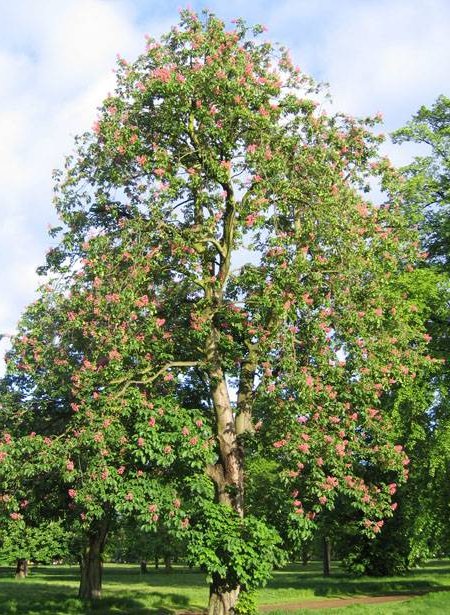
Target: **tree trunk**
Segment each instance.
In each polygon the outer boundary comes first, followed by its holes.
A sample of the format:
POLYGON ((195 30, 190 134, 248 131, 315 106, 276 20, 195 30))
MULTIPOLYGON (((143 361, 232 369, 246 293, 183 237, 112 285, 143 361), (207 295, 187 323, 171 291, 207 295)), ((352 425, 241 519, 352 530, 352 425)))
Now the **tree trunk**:
POLYGON ((172 572, 172 557, 169 555, 164 555, 164 560, 165 572, 168 573, 172 572))
POLYGON ((104 547, 107 533, 107 525, 103 524, 95 531, 89 534, 87 543, 82 552, 80 558, 80 583, 78 597, 83 600, 93 600, 101 598, 103 564, 102 557, 104 547))
POLYGON ((330 576, 331 566, 331 543, 328 537, 325 536, 323 539, 323 576, 330 576))
POLYGON ((229 615, 234 613, 234 608, 237 602, 239 592, 239 588, 231 589, 227 587, 227 583, 222 579, 218 578, 214 578, 210 586, 210 592, 208 610, 208 615, 229 615))
POLYGON ((147 572, 147 561, 143 560, 142 560, 140 564, 140 568, 141 574, 146 574, 147 572))
POLYGON ((15 574, 16 578, 26 578, 28 574, 28 562, 26 558, 17 558, 16 568, 16 572, 15 574))
MULTIPOLYGON (((218 348, 218 332, 213 328, 207 351, 208 360, 211 367, 209 375, 211 383, 211 394, 215 411, 219 460, 215 465, 208 468, 208 475, 214 480, 216 491, 216 501, 233 509, 242 518, 244 514, 244 473, 243 460, 244 454, 243 447, 238 437, 235 418, 235 413, 230 400, 227 383, 221 366, 218 348)), ((210 585, 210 594, 208 611, 209 615, 229 615, 233 613, 239 595, 240 587, 231 585, 228 580, 215 577, 210 585)))
POLYGON ((310 546, 309 544, 307 545, 303 545, 301 549, 301 553, 302 565, 306 567, 308 564, 310 560, 311 556, 310 550, 310 546))
POLYGON ((159 556, 157 555, 154 556, 154 561, 155 569, 159 569, 159 556))

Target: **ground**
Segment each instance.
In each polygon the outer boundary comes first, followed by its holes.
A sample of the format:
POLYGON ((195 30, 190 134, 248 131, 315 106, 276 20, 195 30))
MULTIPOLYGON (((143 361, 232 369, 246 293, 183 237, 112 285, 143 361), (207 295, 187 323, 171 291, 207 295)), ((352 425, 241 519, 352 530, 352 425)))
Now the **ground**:
MULTIPOLYGON (((74 566, 33 567, 27 580, 15 580, 12 567, 0 568, 0 615, 82 615, 90 613, 119 615, 180 615, 184 613, 202 613, 207 602, 208 593, 204 575, 179 565, 170 575, 161 570, 155 571, 150 568, 148 574, 141 576, 139 566, 106 564, 104 580, 104 597, 98 605, 88 608, 77 600, 78 568, 74 566)), ((418 569, 403 577, 371 578, 366 577, 354 578, 342 572, 336 565, 330 578, 324 579, 320 573, 320 565, 314 562, 305 568, 295 564, 275 573, 272 581, 257 594, 260 613, 276 615, 295 615, 309 611, 314 615, 323 613, 370 615, 437 614, 450 613, 450 560, 432 561, 426 567, 418 569)))

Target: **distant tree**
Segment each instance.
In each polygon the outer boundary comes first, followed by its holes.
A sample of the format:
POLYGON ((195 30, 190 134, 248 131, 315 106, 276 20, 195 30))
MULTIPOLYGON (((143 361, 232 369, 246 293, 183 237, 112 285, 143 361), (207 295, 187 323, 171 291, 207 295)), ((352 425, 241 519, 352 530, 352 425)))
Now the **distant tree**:
POLYGON ((374 541, 363 540, 356 532, 351 538, 344 536, 342 540, 342 550, 351 569, 374 574, 396 574, 427 559, 449 551, 450 543, 448 508, 449 503, 450 443, 450 374, 449 369, 450 279, 450 99, 441 95, 430 108, 422 106, 406 126, 393 133, 394 143, 411 142, 423 146, 424 152, 402 170, 404 179, 400 186, 406 214, 411 224, 417 224, 420 231, 420 243, 424 258, 420 267, 410 274, 406 290, 420 308, 426 319, 428 347, 436 367, 419 375, 411 389, 384 398, 385 412, 391 415, 399 441, 403 443, 411 459, 409 480, 398 492, 398 512, 387 523, 381 535, 374 541))
MULTIPOLYGON (((146 52, 133 64, 119 60, 116 91, 105 100, 93 130, 77 140, 77 150, 56 178, 56 206, 62 221, 58 244, 49 254, 45 269, 50 281, 41 299, 42 317, 22 327, 9 369, 24 372, 30 383, 27 396, 42 386, 51 399, 62 398, 66 420, 62 437, 73 504, 88 527, 104 518, 105 506, 135 518, 149 530, 161 522, 186 535, 188 558, 209 572, 211 615, 232 614, 239 596, 265 582, 279 556, 280 538, 271 521, 244 512, 246 450, 272 461, 285 492, 277 513, 292 544, 310 536, 321 510, 339 504, 355 510, 355 522, 363 533, 376 534, 391 511, 392 485, 405 480, 407 459, 381 411, 381 397, 392 390, 407 387, 427 362, 421 309, 400 289, 396 280, 419 260, 415 239, 392 189, 398 178, 387 160, 378 157, 379 138, 370 131, 377 119, 357 120, 316 110, 314 83, 293 66, 286 51, 255 39, 262 29, 249 30, 239 19, 231 32, 212 14, 202 18, 185 10, 180 24, 159 42, 149 39, 146 52), (361 196, 375 177, 387 197, 377 206, 361 196)), ((0 455, 20 445, 2 440, 0 455)))

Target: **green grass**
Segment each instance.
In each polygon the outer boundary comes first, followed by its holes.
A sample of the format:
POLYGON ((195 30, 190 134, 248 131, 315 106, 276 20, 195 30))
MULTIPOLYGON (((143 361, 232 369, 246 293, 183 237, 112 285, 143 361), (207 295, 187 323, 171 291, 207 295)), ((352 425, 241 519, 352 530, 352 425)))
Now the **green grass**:
POLYGON ((439 592, 430 594, 419 598, 407 599, 403 602, 395 602, 383 604, 369 605, 358 604, 341 608, 325 609, 309 609, 305 608, 297 610, 272 610, 265 615, 398 615, 444 615, 450 612, 450 592, 439 592))
MULTIPOLYGON (((208 593, 204 575, 179 566, 171 574, 150 569, 148 574, 141 575, 138 566, 106 564, 104 573, 103 598, 98 604, 91 606, 84 605, 76 599, 78 583, 78 568, 66 566, 38 567, 33 569, 26 580, 14 580, 12 568, 0 568, 0 615, 79 615, 93 613, 100 615, 114 614, 151 615, 169 615, 187 610, 200 612, 206 606, 208 593)), ((341 613, 368 615, 398 613, 450 613, 450 592, 436 590, 450 590, 450 561, 433 561, 423 568, 415 570, 405 576, 374 579, 366 577, 353 578, 339 570, 337 565, 332 576, 326 580, 321 576, 319 563, 313 563, 305 568, 298 565, 291 565, 275 574, 268 586, 258 592, 258 604, 274 605, 273 614, 286 615, 281 606, 288 603, 371 595, 404 594, 429 591, 434 593, 406 602, 381 605, 357 605, 332 610, 314 609, 316 615, 327 612, 337 615, 341 613)), ((298 611, 289 611, 289 615, 307 612, 303 609, 298 611)))

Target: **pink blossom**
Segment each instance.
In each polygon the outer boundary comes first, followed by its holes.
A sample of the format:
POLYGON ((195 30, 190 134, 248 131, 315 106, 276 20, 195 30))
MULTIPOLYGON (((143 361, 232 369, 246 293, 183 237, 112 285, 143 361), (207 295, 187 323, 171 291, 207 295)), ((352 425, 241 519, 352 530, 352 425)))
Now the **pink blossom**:
POLYGON ((253 226, 254 224, 257 220, 258 219, 258 215, 253 213, 254 214, 249 214, 245 219, 245 225, 249 227, 253 226))
POLYGON ((135 305, 138 307, 143 307, 149 304, 149 299, 147 295, 144 295, 135 301, 135 305))
POLYGON ((177 498, 176 497, 173 501, 173 506, 178 509, 181 505, 181 501, 177 498))
POLYGON ((157 511, 157 507, 158 508, 156 504, 150 504, 148 507, 149 512, 153 513, 157 511))
POLYGON ((68 494, 71 499, 75 498, 77 494, 77 491, 74 489, 72 488, 68 490, 68 494))
POLYGON ((119 475, 123 475, 125 471, 125 467, 124 466, 120 466, 117 470, 117 472, 119 475))
POLYGON ((287 443, 285 439, 283 439, 278 441, 277 441, 273 443, 273 447, 277 448, 281 448, 282 447, 287 443))
POLYGON ((313 387, 314 385, 314 380, 311 375, 307 374, 305 378, 305 382, 308 387, 313 387))
POLYGON ((158 327, 162 327, 165 324, 166 320, 167 319, 161 318, 156 318, 155 322, 158 327))
POLYGON ((189 441, 190 444, 194 446, 197 445, 198 441, 198 437, 194 436, 195 437, 192 437, 189 441))
POLYGON ((128 492, 125 496, 125 500, 130 501, 132 501, 134 497, 132 493, 130 492, 128 492))
POLYGON ((172 451, 172 447, 170 445, 166 445, 163 450, 164 453, 166 454, 170 454, 172 451))
POLYGON ((156 419, 153 417, 151 417, 148 421, 148 423, 150 427, 154 427, 156 423, 156 419))
POLYGON ((137 439, 137 443, 139 447, 142 447, 144 444, 144 438, 140 437, 137 439))
POLYGON ((112 349, 108 354, 110 360, 120 359, 121 358, 121 354, 116 350, 118 349, 112 349))
POLYGON ((170 81, 172 73, 171 69, 170 69, 166 67, 158 67, 151 72, 151 76, 154 78, 166 83, 170 81))
POLYGON ((73 461, 69 460, 66 464, 66 469, 69 471, 73 471, 74 469, 74 465, 73 461))
POLYGON ((152 515, 152 520, 153 522, 157 522, 159 519, 159 515, 155 513, 155 514, 152 515))
POLYGON ((19 514, 21 513, 15 512, 13 512, 9 515, 11 519, 16 520, 20 520, 22 517, 23 516, 19 514))
POLYGON ((189 435, 190 432, 189 431, 188 427, 184 426, 182 429, 182 434, 185 436, 189 435))

